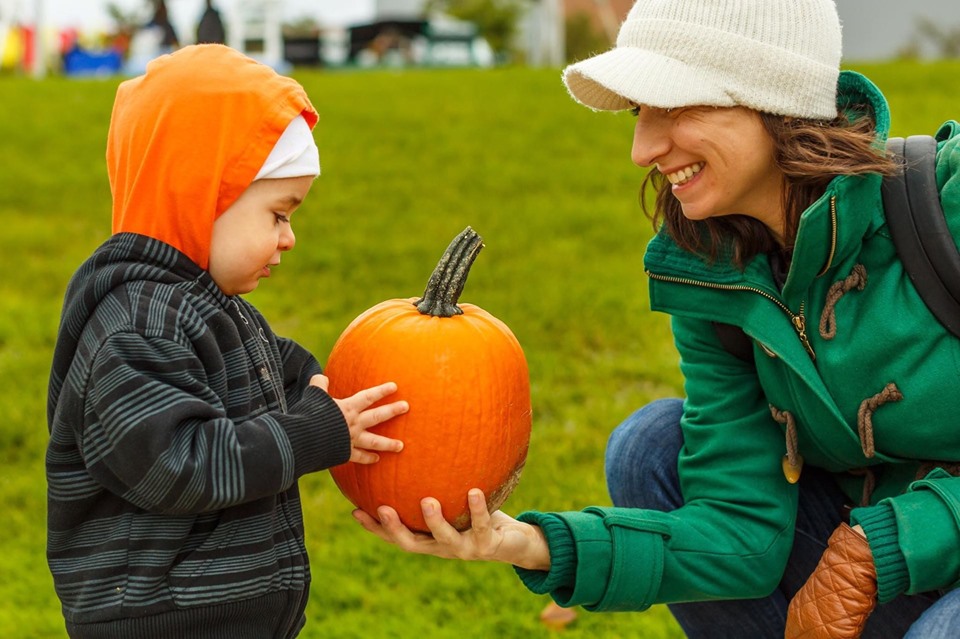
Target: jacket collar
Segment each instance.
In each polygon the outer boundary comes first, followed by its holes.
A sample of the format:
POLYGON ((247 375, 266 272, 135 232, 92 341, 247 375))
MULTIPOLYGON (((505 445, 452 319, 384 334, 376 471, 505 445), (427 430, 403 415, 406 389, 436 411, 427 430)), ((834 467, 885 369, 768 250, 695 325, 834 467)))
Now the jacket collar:
POLYGON ((872 233, 884 223, 880 184, 882 178, 878 175, 838 177, 831 181, 823 195, 802 214, 790 270, 782 294, 788 304, 806 291, 815 279, 829 273, 835 264, 845 262, 846 258, 859 251, 864 238, 872 233))

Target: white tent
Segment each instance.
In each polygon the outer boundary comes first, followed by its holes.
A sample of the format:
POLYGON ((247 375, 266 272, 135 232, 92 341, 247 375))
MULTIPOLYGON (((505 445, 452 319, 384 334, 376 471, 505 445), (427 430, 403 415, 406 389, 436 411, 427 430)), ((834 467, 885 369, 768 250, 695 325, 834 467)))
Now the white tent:
POLYGON ((228 46, 247 53, 263 62, 276 68, 284 65, 283 51, 282 24, 283 0, 239 0, 227 17, 228 46), (263 42, 263 50, 259 52, 247 52, 247 44, 250 40, 263 42))
POLYGON ((45 77, 46 73, 46 54, 47 48, 46 43, 47 21, 45 0, 34 0, 36 15, 34 23, 36 25, 34 37, 32 43, 33 76, 39 79, 45 77))

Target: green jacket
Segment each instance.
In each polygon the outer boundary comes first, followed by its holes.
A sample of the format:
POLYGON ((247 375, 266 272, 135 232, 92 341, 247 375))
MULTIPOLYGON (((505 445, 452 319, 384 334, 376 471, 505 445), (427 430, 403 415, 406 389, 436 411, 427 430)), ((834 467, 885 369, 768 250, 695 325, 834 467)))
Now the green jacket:
MULTIPOLYGON (((793 542, 798 487, 786 481, 780 462, 786 451, 786 428, 772 416, 771 406, 792 416, 804 462, 834 472, 856 503, 864 476, 850 473, 871 466, 878 478, 869 506, 853 510, 853 521, 864 526, 877 566, 881 603, 899 594, 956 587, 960 575, 960 480, 939 469, 917 480, 923 460, 960 461, 960 345, 929 312, 905 274, 885 223, 878 175, 834 178, 821 198, 803 213, 790 269, 782 293, 775 284, 767 256, 757 256, 742 270, 722 261, 711 265, 675 245, 663 231, 650 242, 645 258, 652 308, 670 314, 686 390, 682 423, 685 444, 678 461, 685 506, 672 512, 592 507, 581 512, 520 514, 520 519, 543 527, 553 558, 549 573, 516 569, 526 585, 537 593, 549 592, 561 605, 581 605, 592 610, 643 610, 655 603, 767 596, 779 583, 793 542), (754 341, 755 367, 723 350, 712 323, 717 321, 741 326, 754 341), (853 287, 832 304, 826 304, 831 286, 848 278, 857 264, 867 272, 863 289, 853 287), (872 419, 874 455, 868 457, 858 434, 858 420, 872 419), (869 402, 893 382, 903 398, 869 402), (802 343, 797 325, 802 318, 815 361, 802 343)), ((960 237, 960 125, 950 120, 938 130, 937 183, 954 237, 960 237)), ((881 139, 887 137, 889 110, 879 90, 863 76, 843 71, 839 85, 839 105, 871 104, 881 139)))

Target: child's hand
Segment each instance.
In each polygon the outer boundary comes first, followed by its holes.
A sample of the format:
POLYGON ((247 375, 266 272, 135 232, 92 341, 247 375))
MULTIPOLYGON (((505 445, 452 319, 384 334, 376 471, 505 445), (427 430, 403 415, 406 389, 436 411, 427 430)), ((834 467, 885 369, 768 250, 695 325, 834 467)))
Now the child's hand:
MULTIPOLYGON (((352 396, 344 399, 333 398, 345 417, 351 437, 351 452, 350 461, 365 464, 376 463, 380 456, 371 451, 399 452, 403 446, 402 441, 371 433, 367 429, 408 411, 409 407, 406 401, 398 401, 371 408, 372 404, 397 391, 396 383, 388 382, 359 392, 352 396)), ((330 380, 324 375, 313 375, 309 383, 327 392, 330 380)))
POLYGON ((431 534, 416 533, 405 527, 394 509, 388 506, 379 506, 377 513, 379 521, 360 509, 353 511, 354 518, 368 531, 408 552, 466 560, 499 561, 534 570, 549 570, 551 565, 549 547, 540 528, 514 519, 499 510, 489 514, 484 495, 478 488, 468 491, 468 502, 471 514, 471 529, 459 532, 443 518, 439 502, 429 497, 421 501, 422 512, 431 534))

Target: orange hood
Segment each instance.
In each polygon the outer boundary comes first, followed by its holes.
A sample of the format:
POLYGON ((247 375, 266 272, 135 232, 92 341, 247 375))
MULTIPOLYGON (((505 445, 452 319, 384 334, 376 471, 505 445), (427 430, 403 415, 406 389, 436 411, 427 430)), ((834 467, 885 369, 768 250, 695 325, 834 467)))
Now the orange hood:
POLYGON ((109 130, 106 156, 113 201, 112 233, 130 232, 145 235, 172 245, 206 270, 214 220, 249 186, 288 124, 301 113, 312 129, 319 118, 302 87, 295 80, 279 75, 267 66, 220 44, 191 45, 148 63, 145 75, 123 82, 118 88, 109 130))

